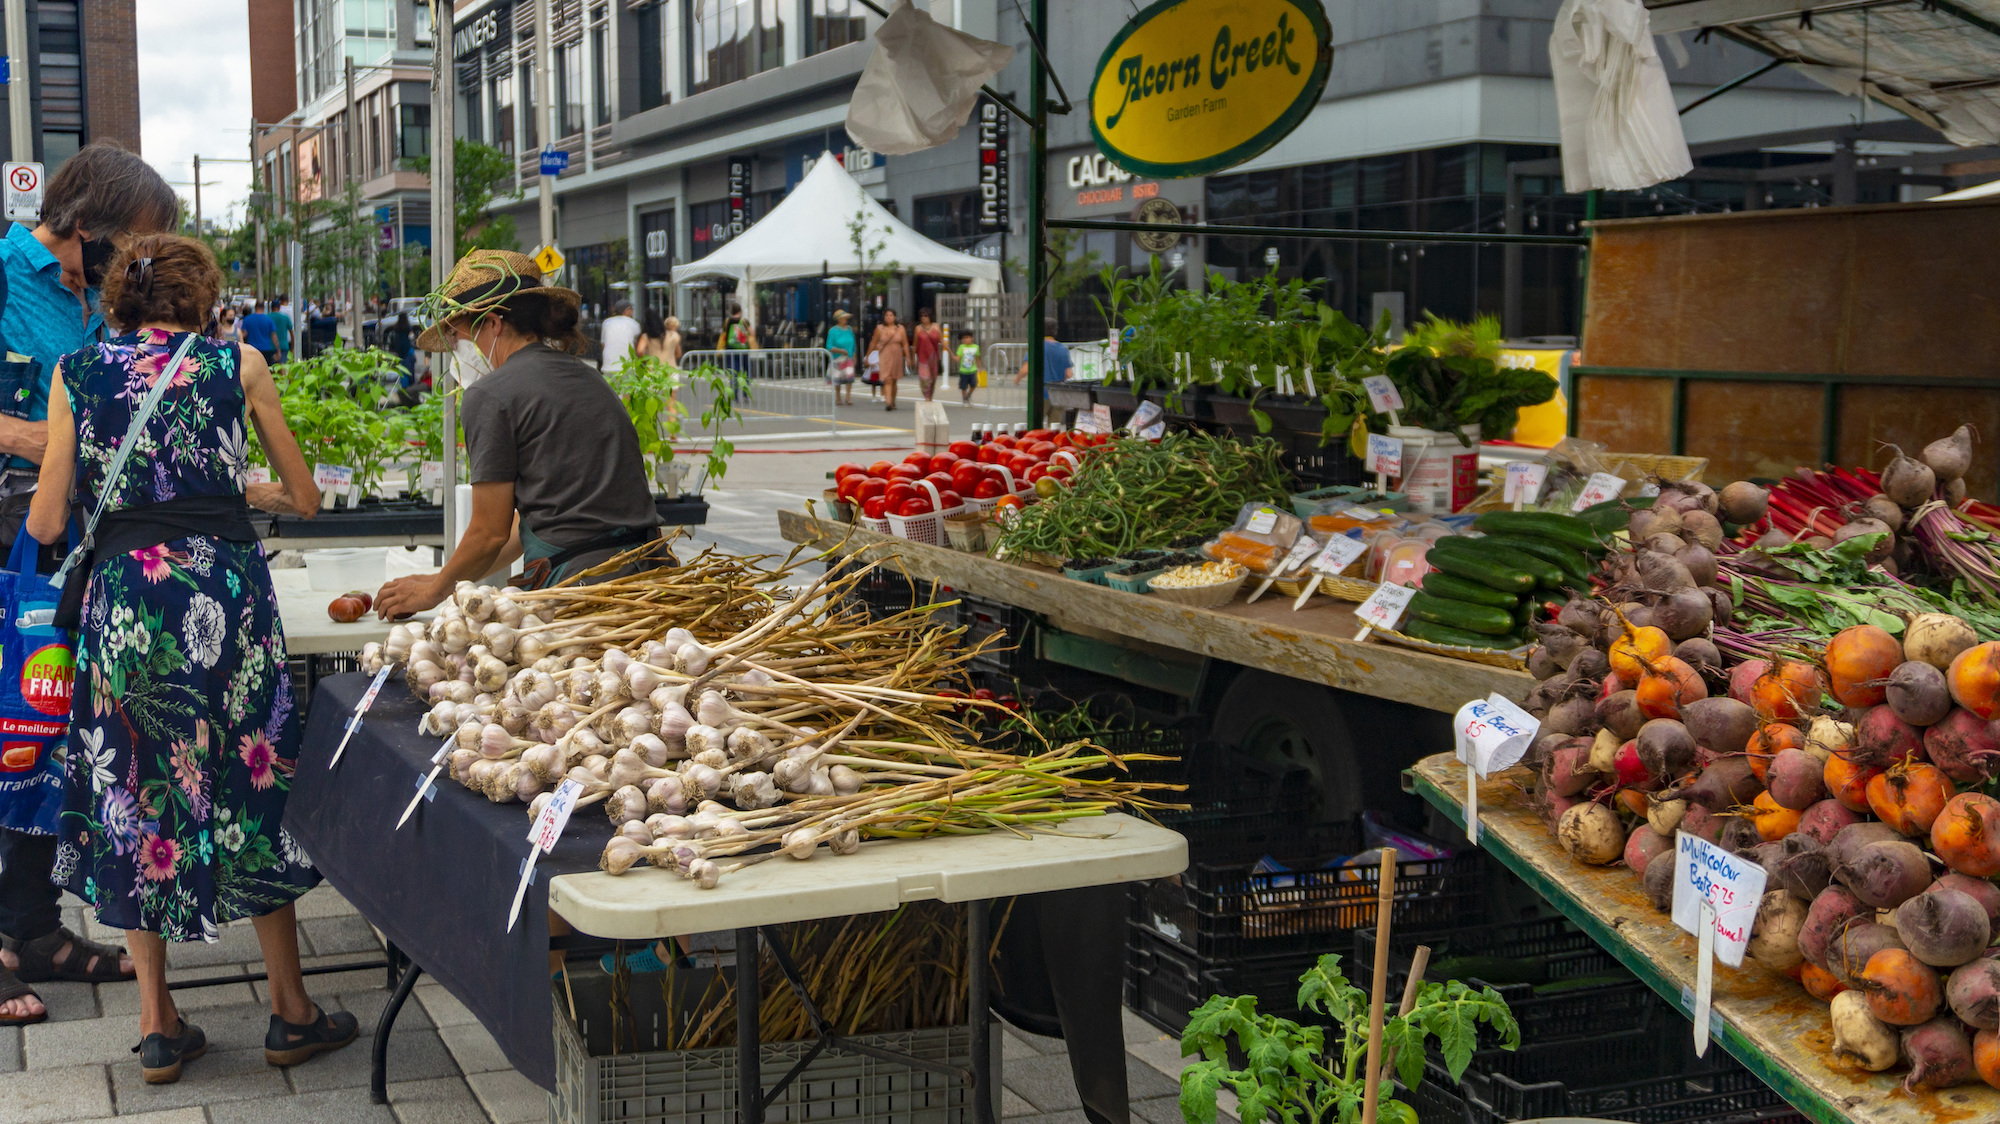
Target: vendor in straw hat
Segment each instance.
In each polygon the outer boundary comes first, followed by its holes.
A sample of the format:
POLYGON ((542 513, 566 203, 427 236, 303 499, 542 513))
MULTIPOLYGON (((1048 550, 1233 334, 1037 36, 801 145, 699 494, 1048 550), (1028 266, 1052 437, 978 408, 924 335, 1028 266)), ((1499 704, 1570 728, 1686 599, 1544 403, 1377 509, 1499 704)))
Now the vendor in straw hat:
POLYGON ((381 617, 394 618, 431 608, 450 595, 459 580, 477 580, 522 557, 527 584, 552 584, 659 535, 659 518, 650 492, 637 435, 624 406, 599 372, 574 355, 586 345, 577 330, 580 299, 576 291, 544 285, 534 260, 515 251, 477 250, 466 256, 425 306, 432 323, 417 340, 423 351, 451 353, 453 374, 464 389, 461 407, 473 493, 470 521, 453 554, 439 574, 402 577, 383 586, 374 602, 381 617))

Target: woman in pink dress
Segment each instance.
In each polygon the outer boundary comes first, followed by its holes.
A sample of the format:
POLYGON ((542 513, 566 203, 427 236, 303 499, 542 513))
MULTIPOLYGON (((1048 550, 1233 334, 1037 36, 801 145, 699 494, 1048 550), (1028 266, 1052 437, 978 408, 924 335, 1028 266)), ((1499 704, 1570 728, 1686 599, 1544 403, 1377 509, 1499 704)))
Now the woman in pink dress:
POLYGON ((939 372, 940 361, 943 350, 943 336, 941 328, 934 320, 931 309, 926 308, 919 311, 919 323, 915 330, 914 348, 917 374, 923 401, 931 401, 939 372))
POLYGON ((880 376, 886 401, 885 410, 895 411, 898 380, 904 375, 908 362, 909 341, 906 329, 899 322, 894 310, 884 310, 882 320, 873 333, 869 350, 879 354, 880 376))

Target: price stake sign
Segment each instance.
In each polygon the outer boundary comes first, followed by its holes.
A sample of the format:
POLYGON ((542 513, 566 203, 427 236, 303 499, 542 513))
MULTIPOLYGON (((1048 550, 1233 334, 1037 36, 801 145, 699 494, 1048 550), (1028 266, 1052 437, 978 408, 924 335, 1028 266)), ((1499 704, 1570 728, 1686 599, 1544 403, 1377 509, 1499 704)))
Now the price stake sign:
POLYGON ((273 471, 267 466, 253 466, 248 469, 246 483, 273 483, 273 471))
POLYGON ((1371 596, 1353 611, 1365 626, 1355 637, 1363 641, 1373 628, 1394 629, 1400 623, 1416 591, 1414 587, 1382 583, 1371 596))
POLYGON ((1592 473, 1588 479, 1584 488, 1572 505, 1572 511, 1581 511, 1594 505, 1618 498, 1622 492, 1627 482, 1611 473, 1592 473))
POLYGON ((1161 405, 1150 400, 1140 403, 1128 423, 1128 427, 1136 432, 1144 429, 1160 418, 1162 413, 1161 405))
POLYGON ((1700 950, 1693 1007, 1697 1052, 1705 1052, 1711 1003, 1712 959, 1740 968, 1768 876, 1764 868, 1683 830, 1676 833, 1675 868, 1672 898, 1672 917, 1676 925, 1698 937, 1700 950))
POLYGON ((330 772, 338 762, 354 732, 360 727, 362 718, 375 701, 388 677, 394 668, 394 664, 385 664, 383 668, 378 672, 361 698, 347 723, 342 739, 329 761, 327 768, 330 772))
POLYGON ((1092 406, 1092 412, 1096 425, 1096 432, 1106 434, 1113 433, 1113 425, 1110 405, 1101 403, 1092 406))
POLYGON ((1398 477, 1402 475, 1402 460, 1403 442, 1397 438, 1372 433, 1368 435, 1367 452, 1367 465, 1369 471, 1381 476, 1398 477))
POLYGON ((1531 504, 1535 502, 1546 479, 1548 467, 1542 464, 1529 462, 1515 462, 1506 465, 1503 500, 1511 504, 1531 504))
POLYGON ((1468 703, 1457 712, 1454 723, 1456 757, 1467 765, 1467 792, 1464 824, 1467 836, 1474 844, 1478 842, 1478 780, 1519 762, 1539 733, 1540 721, 1496 692, 1483 699, 1468 703))
POLYGON ((1363 385, 1369 397, 1372 408, 1379 413, 1387 413, 1400 410, 1405 404, 1393 382, 1388 376, 1371 376, 1363 379, 1363 385))
POLYGON ((314 470, 314 483, 322 490, 344 491, 353 484, 355 471, 352 467, 322 464, 316 464, 314 470))
POLYGON ((423 461, 420 467, 419 480, 419 490, 424 491, 436 490, 443 486, 444 474, 444 467, 442 461, 423 461))
POLYGON ((1311 563, 1311 568, 1324 574, 1337 575, 1364 556, 1368 549, 1368 544, 1362 540, 1344 535, 1336 535, 1328 541, 1311 563))
POLYGON ((1094 406, 1092 411, 1078 413, 1075 420, 1075 428, 1077 432, 1092 434, 1110 433, 1108 407, 1104 407, 1104 412, 1101 416, 1094 406))
POLYGON ((526 890, 533 879, 535 863, 539 855, 552 851, 583 792, 582 784, 567 778, 560 784, 533 823, 527 836, 531 846, 509 914, 508 931, 513 928, 518 918, 526 890))
POLYGON ((429 773, 421 778, 417 788, 417 792, 395 825, 399 829, 410 818, 419 802, 427 798, 434 799, 434 780, 443 769, 455 745, 456 739, 455 735, 447 737, 431 759, 432 768, 429 773))

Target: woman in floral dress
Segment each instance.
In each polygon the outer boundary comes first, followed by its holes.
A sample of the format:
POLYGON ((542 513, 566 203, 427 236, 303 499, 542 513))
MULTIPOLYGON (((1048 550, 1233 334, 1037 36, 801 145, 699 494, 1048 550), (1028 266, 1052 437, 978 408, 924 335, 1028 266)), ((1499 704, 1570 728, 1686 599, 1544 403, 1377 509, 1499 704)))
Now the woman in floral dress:
POLYGON ((300 733, 272 582, 243 505, 310 515, 319 495, 282 413, 273 378, 260 353, 234 342, 197 339, 177 370, 161 371, 213 301, 222 278, 206 245, 173 235, 137 237, 112 264, 102 296, 108 317, 128 333, 64 357, 54 374, 47 453, 26 528, 44 543, 63 537, 72 497, 88 512, 108 485, 104 476, 145 395, 161 377, 172 379, 110 493, 99 543, 122 514, 126 539, 156 544, 94 555, 76 653, 77 671, 55 878, 94 905, 101 923, 126 930, 141 989, 141 1066, 148 1083, 177 1080, 181 1064, 207 1048, 201 1031, 181 1020, 165 984, 165 941, 217 940, 218 925, 253 917, 273 991, 266 1061, 289 1065, 353 1039, 357 1024, 351 1014, 324 1015, 307 998, 300 978, 293 901, 321 879, 281 825, 300 733), (283 484, 246 484, 246 420, 252 423, 283 484))

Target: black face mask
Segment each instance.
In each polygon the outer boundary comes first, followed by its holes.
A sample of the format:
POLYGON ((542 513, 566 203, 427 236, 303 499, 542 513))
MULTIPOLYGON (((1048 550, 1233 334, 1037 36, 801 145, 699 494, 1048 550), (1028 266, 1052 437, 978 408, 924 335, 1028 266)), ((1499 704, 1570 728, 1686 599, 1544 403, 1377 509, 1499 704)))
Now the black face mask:
POLYGON ((87 285, 94 288, 100 286, 110 262, 116 252, 116 246, 109 237, 82 240, 80 250, 83 275, 87 285))

